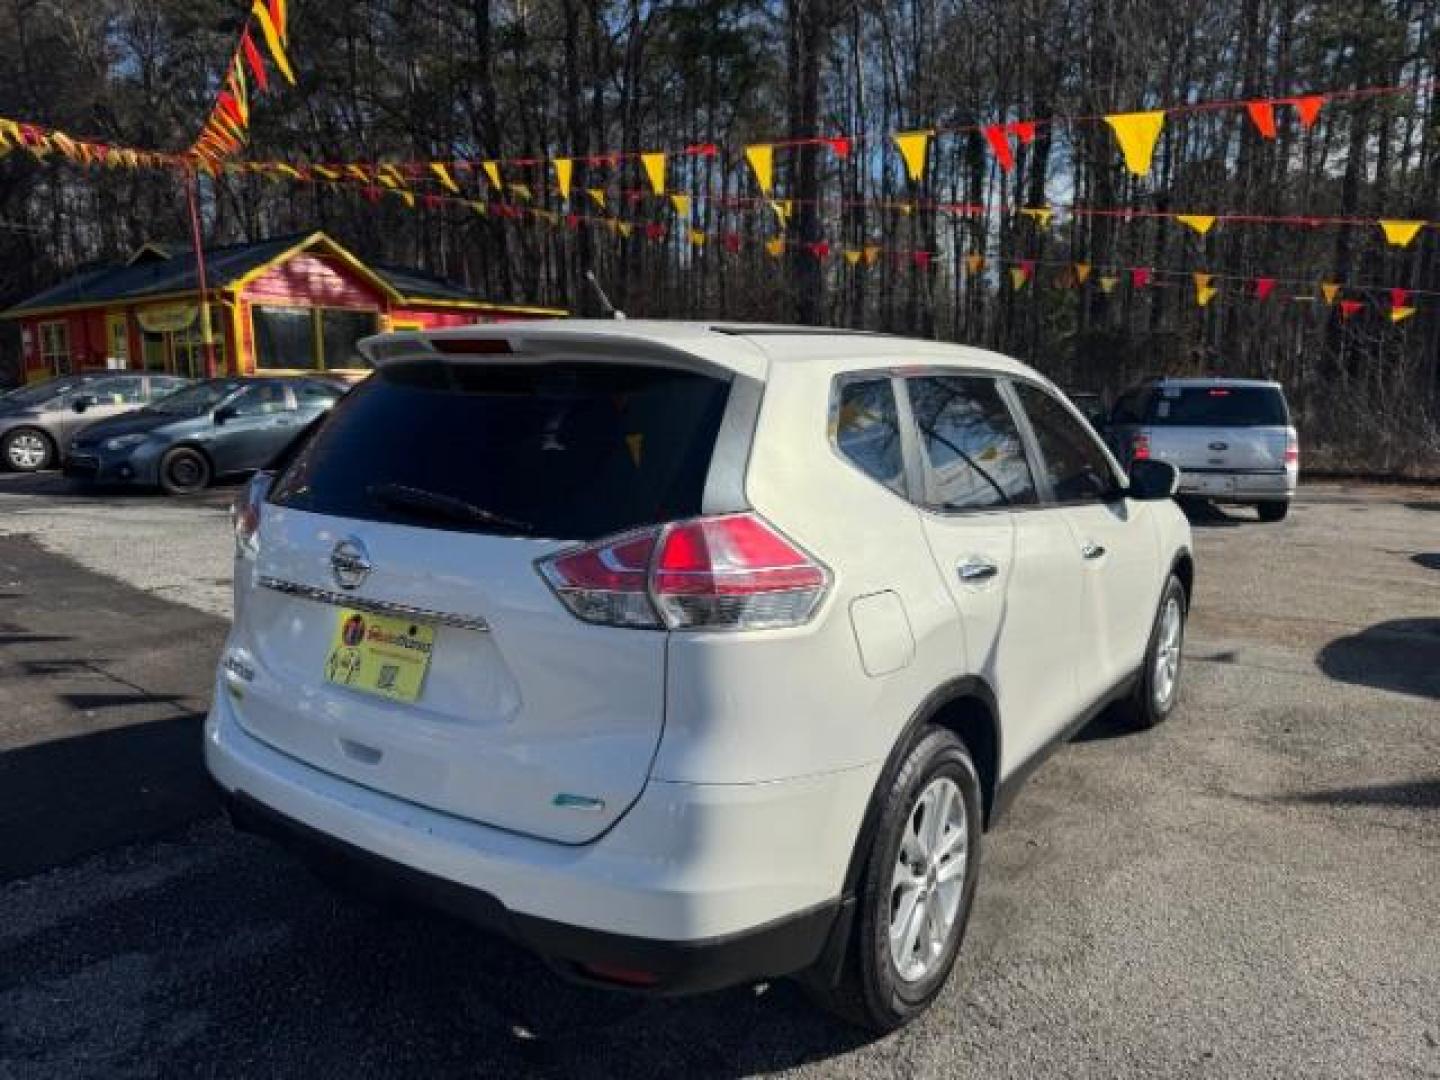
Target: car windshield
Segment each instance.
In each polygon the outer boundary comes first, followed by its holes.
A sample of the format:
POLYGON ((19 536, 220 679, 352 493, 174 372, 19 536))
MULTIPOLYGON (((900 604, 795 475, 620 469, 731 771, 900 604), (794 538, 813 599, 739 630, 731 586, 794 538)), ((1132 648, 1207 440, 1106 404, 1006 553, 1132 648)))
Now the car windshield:
POLYGON ((244 385, 240 380, 216 380, 187 387, 165 397, 151 406, 150 411, 178 415, 197 415, 207 412, 244 385))
POLYGON ((54 379, 37 384, 15 389, 4 394, 0 401, 12 406, 29 407, 43 403, 65 393, 77 385, 79 381, 72 379, 54 379))
POLYGON ((1161 387, 1151 401, 1149 422, 1158 425, 1230 427, 1255 426, 1287 426, 1289 422, 1285 401, 1279 387, 1216 385, 1204 386, 1161 387))

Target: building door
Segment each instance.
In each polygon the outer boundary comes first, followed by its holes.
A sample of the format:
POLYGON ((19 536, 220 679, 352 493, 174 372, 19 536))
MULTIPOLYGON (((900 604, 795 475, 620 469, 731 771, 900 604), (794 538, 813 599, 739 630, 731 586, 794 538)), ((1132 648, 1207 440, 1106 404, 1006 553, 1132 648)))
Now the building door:
POLYGON ((113 369, 124 370, 130 368, 130 350, 128 320, 124 311, 118 311, 107 314, 107 366, 113 369))

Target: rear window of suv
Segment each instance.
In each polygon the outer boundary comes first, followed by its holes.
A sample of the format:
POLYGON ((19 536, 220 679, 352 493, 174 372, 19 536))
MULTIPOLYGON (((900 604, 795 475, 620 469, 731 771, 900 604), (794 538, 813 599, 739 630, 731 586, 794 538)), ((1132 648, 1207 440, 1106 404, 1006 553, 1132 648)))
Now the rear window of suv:
POLYGON ((1152 395, 1147 420, 1156 425, 1235 427, 1252 426, 1288 426, 1289 420, 1283 395, 1277 387, 1228 386, 1161 387, 1152 395))
POLYGON ((457 363, 408 359, 385 368, 344 397, 275 483, 269 501, 301 510, 343 517, 453 530, 583 540, 697 514, 729 389, 728 381, 701 374, 637 365, 589 363, 553 364, 457 363))

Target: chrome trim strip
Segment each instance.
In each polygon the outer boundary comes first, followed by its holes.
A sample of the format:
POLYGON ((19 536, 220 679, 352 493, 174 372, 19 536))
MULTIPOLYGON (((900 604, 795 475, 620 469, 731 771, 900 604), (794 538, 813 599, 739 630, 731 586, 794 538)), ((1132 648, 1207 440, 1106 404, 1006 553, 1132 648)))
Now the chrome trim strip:
POLYGON ((280 593, 334 606, 363 611, 373 614, 436 623, 463 629, 484 632, 491 631, 488 623, 484 618, 444 612, 391 602, 369 599, 292 582, 269 576, 259 576, 258 583, 263 587, 280 593))

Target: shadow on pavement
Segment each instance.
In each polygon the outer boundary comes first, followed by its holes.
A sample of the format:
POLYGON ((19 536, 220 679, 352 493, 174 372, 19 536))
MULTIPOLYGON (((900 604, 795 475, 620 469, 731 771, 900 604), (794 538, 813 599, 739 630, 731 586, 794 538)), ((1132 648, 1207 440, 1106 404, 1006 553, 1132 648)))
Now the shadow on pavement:
POLYGON ((1286 801, 1309 804, 1344 806, 1386 806, 1416 809, 1440 809, 1440 777, 1425 779, 1354 787, 1336 790, 1311 792, 1293 796, 1286 801))
POLYGON ((1420 553, 1412 556, 1412 561, 1424 568, 1435 570, 1440 570, 1440 552, 1435 553, 1420 553))
POLYGON ((163 835, 218 810, 218 802, 203 765, 201 727, 204 717, 193 714, 49 741, 0 753, 0 882, 29 875, 117 845, 163 835))
POLYGON ((1387 621, 1368 628, 1361 633, 1337 639, 1320 650, 1315 661, 1326 675, 1338 681, 1440 700, 1440 618, 1413 618, 1387 621))
POLYGON ((1405 503, 1406 508, 1419 511, 1435 511, 1440 512, 1440 501, 1416 501, 1405 503))
POLYGON ((1219 528, 1236 527, 1246 524, 1253 523, 1254 519, 1234 516, 1220 507, 1208 501, 1190 498, 1176 499, 1192 526, 1200 528, 1219 528))

